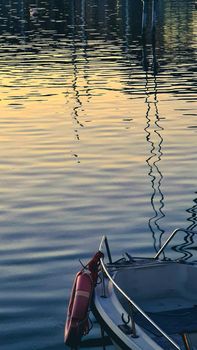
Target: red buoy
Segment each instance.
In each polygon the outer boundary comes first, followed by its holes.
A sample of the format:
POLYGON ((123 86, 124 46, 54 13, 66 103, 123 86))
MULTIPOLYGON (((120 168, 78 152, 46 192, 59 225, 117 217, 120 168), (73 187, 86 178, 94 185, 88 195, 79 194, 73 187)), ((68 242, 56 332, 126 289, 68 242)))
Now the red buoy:
POLYGON ((99 251, 87 265, 84 269, 77 273, 73 286, 70 300, 68 310, 66 323, 65 328, 64 340, 65 344, 75 349, 80 343, 82 336, 85 335, 89 332, 89 323, 88 318, 93 291, 97 280, 100 258, 104 255, 99 251))

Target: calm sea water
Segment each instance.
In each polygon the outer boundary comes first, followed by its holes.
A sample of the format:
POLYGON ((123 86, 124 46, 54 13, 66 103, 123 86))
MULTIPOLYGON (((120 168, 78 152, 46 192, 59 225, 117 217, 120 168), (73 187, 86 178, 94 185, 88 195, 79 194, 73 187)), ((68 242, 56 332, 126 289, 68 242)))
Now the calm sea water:
POLYGON ((196 61, 197 16, 194 1, 172 0, 158 1, 155 39, 151 35, 151 9, 149 5, 146 39, 142 41, 141 30, 141 17, 142 5, 139 0, 92 0, 24 1, 0 0, 0 74, 1 78, 0 99, 0 237, 1 243, 0 252, 0 341, 2 350, 62 350, 65 315, 74 274, 79 268, 79 258, 86 262, 96 250, 103 234, 108 235, 114 257, 127 250, 139 255, 154 255, 170 232, 178 226, 195 230, 197 223, 197 162, 196 61))

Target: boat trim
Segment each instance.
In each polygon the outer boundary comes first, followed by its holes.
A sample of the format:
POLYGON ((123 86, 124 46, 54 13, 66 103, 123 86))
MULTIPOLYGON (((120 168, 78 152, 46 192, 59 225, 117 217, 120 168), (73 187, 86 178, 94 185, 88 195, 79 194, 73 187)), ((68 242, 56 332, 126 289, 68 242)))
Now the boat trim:
MULTIPOLYGON (((104 258, 100 258, 101 268, 102 268, 103 276, 102 281, 103 279, 103 284, 105 283, 104 280, 104 275, 106 275, 113 285, 129 303, 132 311, 133 309, 133 308, 137 309, 137 310, 147 321, 165 337, 171 344, 175 349, 180 350, 182 349, 164 332, 148 315, 132 300, 129 297, 117 284, 113 279, 108 271, 104 261, 104 258)), ((105 247, 109 247, 107 237, 103 236, 99 247, 99 251, 103 252, 103 246, 105 243, 105 247)), ((133 318, 132 312, 130 316, 133 322, 131 323, 135 325, 135 322, 133 318)), ((104 292, 105 294, 105 285, 104 285, 103 286, 104 292)), ((108 254, 108 250, 107 248, 107 252, 108 254)))

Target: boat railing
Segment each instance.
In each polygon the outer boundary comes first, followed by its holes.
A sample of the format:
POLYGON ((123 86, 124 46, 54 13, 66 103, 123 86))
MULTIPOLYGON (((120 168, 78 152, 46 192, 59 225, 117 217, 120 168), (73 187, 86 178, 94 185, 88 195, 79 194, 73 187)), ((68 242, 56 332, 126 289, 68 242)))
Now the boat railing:
POLYGON ((189 230, 189 229, 178 228, 176 229, 171 233, 169 237, 162 246, 154 257, 154 259, 158 259, 158 258, 164 251, 167 246, 177 233, 181 232, 185 232, 187 234, 197 234, 197 232, 189 230))
POLYGON ((108 266, 114 266, 116 265, 112 263, 112 259, 109 247, 108 241, 106 236, 103 236, 103 237, 100 244, 99 251, 103 252, 104 253, 104 257, 100 259, 101 266, 103 274, 102 282, 103 284, 103 297, 107 297, 105 287, 105 275, 110 280, 113 285, 122 296, 128 303, 129 307, 128 320, 130 317, 131 321, 131 334, 134 338, 137 337, 136 328, 136 323, 134 317, 134 312, 138 311, 143 318, 155 329, 159 332, 159 334, 165 338, 174 349, 181 350, 181 348, 154 322, 136 303, 124 292, 114 280, 110 274, 109 269, 108 271, 108 266), (109 261, 109 264, 107 265, 104 260, 105 255, 104 250, 104 245, 106 250, 109 261))

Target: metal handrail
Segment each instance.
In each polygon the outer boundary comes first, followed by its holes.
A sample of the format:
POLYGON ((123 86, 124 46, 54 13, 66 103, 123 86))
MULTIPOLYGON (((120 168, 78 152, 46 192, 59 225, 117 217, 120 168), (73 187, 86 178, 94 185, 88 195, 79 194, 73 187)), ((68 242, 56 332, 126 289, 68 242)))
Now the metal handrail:
POLYGON ((154 259, 157 259, 162 252, 163 252, 165 248, 175 235, 180 231, 191 234, 197 234, 197 232, 186 229, 185 229, 178 228, 174 230, 166 241, 154 257, 154 259))
MULTIPOLYGON (((104 258, 100 258, 101 266, 104 272, 113 285, 122 295, 129 303, 131 307, 136 309, 148 322, 164 336, 177 350, 181 350, 181 349, 165 332, 148 316, 134 301, 130 299, 126 293, 121 289, 113 279, 107 269, 104 262, 104 258)), ((105 243, 105 245, 109 247, 107 237, 105 236, 103 236, 99 247, 99 251, 103 252, 102 249, 103 243, 105 243)))

